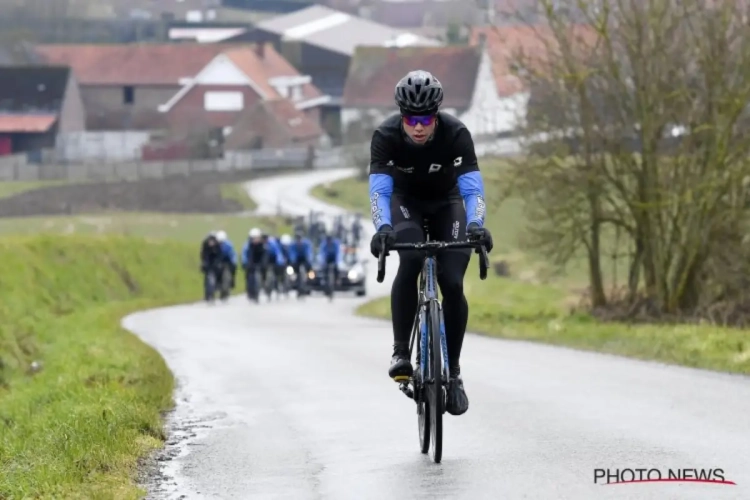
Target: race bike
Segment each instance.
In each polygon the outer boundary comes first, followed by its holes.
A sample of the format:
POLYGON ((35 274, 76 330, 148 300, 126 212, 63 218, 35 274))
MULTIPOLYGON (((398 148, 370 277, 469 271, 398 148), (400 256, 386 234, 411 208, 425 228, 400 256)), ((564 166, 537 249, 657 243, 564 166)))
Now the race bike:
POLYGON ((226 303, 230 294, 232 276, 228 265, 224 263, 215 263, 208 268, 204 273, 204 297, 207 302, 212 303, 214 302, 217 290, 218 290, 220 299, 226 303))

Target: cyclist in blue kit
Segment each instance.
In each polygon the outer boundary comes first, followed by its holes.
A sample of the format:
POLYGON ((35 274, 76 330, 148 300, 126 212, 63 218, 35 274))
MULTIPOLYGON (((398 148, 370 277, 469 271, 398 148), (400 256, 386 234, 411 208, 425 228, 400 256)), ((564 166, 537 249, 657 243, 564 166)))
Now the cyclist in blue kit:
MULTIPOLYGON (((484 225, 485 213, 484 188, 471 133, 460 120, 440 110, 444 95, 441 83, 427 71, 417 70, 409 73, 397 83, 394 98, 401 112, 386 119, 372 135, 369 188, 372 217, 376 232, 371 243, 371 253, 377 257, 394 243, 416 243, 425 241, 423 219, 428 218, 431 240, 458 241, 468 238, 484 240, 487 253, 492 250, 492 237, 484 225)), ((471 250, 450 250, 438 255, 438 283, 442 295, 450 373, 446 411, 453 415, 460 415, 468 411, 468 401, 460 372, 460 355, 468 317, 468 306, 463 290, 464 276, 470 260, 471 250)), ((418 303, 418 277, 422 268, 422 257, 416 252, 400 251, 398 270, 393 283, 391 301, 394 347, 389 373, 392 378, 411 377, 413 370, 409 357, 409 341, 418 303)))

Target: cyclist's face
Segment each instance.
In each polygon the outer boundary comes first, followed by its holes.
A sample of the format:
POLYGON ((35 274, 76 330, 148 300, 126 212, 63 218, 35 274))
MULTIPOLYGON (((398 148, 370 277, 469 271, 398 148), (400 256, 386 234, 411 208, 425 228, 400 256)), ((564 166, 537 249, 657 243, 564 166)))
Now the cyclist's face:
POLYGON ((409 137, 417 144, 424 144, 434 132, 437 120, 436 115, 431 115, 429 116, 403 116, 402 121, 404 130, 409 137))

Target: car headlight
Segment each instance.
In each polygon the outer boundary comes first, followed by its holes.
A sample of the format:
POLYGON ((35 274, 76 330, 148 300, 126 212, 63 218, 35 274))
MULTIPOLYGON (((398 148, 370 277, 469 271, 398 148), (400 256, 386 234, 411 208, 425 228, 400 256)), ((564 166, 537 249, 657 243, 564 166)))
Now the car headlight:
POLYGON ((348 272, 347 276, 350 281, 356 281, 360 278, 360 274, 357 270, 353 269, 348 272))
POLYGON ((292 276, 294 274, 294 270, 292 266, 288 266, 286 270, 287 274, 287 275, 292 276))
POLYGON ((313 279, 315 278, 315 274, 314 271, 309 271, 308 273, 308 277, 309 279, 313 279))

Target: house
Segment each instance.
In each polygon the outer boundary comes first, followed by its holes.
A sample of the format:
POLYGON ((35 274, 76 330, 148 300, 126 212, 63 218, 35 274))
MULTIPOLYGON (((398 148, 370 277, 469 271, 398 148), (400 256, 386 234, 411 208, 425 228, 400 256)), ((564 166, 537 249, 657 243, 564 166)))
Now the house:
POLYGON ((91 130, 143 130, 163 128, 166 124, 157 108, 168 100, 183 87, 185 80, 193 77, 228 46, 217 44, 185 43, 181 44, 84 44, 38 45, 35 50, 51 65, 66 65, 71 67, 79 83, 86 112, 86 127, 91 130))
POLYGON ((335 143, 341 143, 341 101, 350 62, 357 46, 441 46, 441 42, 405 31, 380 24, 323 6, 316 5, 311 7, 264 21, 258 24, 254 30, 226 41, 251 41, 270 42, 295 67, 303 74, 310 75, 314 84, 331 99, 322 109, 322 125, 335 143))
POLYGON ((447 47, 409 47, 405 48, 361 47, 356 51, 347 77, 342 110, 342 124, 350 141, 356 142, 367 139, 377 124, 389 115, 398 111, 394 99, 394 88, 399 79, 413 69, 422 69, 432 72, 442 83, 445 94, 442 109, 456 116, 464 122, 475 137, 493 136, 516 129, 516 114, 524 101, 517 98, 505 99, 498 94, 493 75, 491 60, 483 47, 451 46, 447 47))
POLYGON ((368 19, 393 27, 414 29, 426 26, 439 26, 444 28, 451 24, 455 24, 459 26, 479 24, 483 19, 483 12, 477 4, 460 0, 382 0, 367 7, 360 7, 360 15, 368 19))
MULTIPOLYGON (((517 25, 478 27, 473 28, 470 37, 470 46, 484 46, 491 59, 497 93, 501 99, 511 102, 516 102, 521 116, 526 117, 530 108, 549 105, 537 88, 534 92, 518 77, 519 70, 534 68, 538 71, 543 71, 552 49, 556 44, 554 35, 548 25, 517 25)), ((573 47, 581 53, 581 57, 585 58, 589 47, 593 47, 597 35, 593 29, 584 25, 571 25, 568 32, 573 47)))
POLYGON ((208 44, 186 43, 182 44, 72 45, 37 46, 37 50, 49 63, 70 64, 78 77, 86 110, 88 128, 98 130, 139 130, 168 129, 180 134, 201 132, 206 129, 232 126, 242 112, 252 108, 259 100, 290 99, 297 111, 317 123, 320 119, 320 108, 328 99, 311 82, 311 76, 302 75, 268 44, 208 44))
MULTIPOLYGON (((225 50, 213 59, 192 78, 183 80, 183 87, 157 108, 163 114, 171 130, 181 130, 187 132, 197 127, 230 128, 236 135, 241 124, 253 124, 247 117, 248 113, 258 118, 279 113, 274 119, 285 122, 304 123, 308 131, 314 129, 314 139, 319 140, 323 134, 319 127, 321 106, 329 100, 313 83, 310 75, 302 75, 277 53, 272 45, 262 43, 249 46, 238 46, 225 50)), ((281 134, 276 134, 272 140, 255 130, 255 136, 278 145, 281 134)), ((302 136, 287 134, 291 142, 297 142, 302 136)), ((303 138, 309 139, 310 133, 303 138)))
POLYGON ((250 27, 249 23, 237 22, 199 22, 176 21, 168 23, 167 36, 170 41, 182 42, 186 41, 202 43, 216 43, 238 35, 247 32, 250 27))
POLYGON ((85 130, 84 109, 77 82, 71 70, 67 67, 55 66, 2 66, 0 70, 0 156, 20 152, 39 152, 43 149, 54 148, 58 134, 85 130))
POLYGON ((238 150, 303 146, 318 146, 325 133, 318 123, 299 111, 288 99, 275 99, 257 102, 254 106, 241 116, 232 128, 225 141, 225 150, 238 150))

